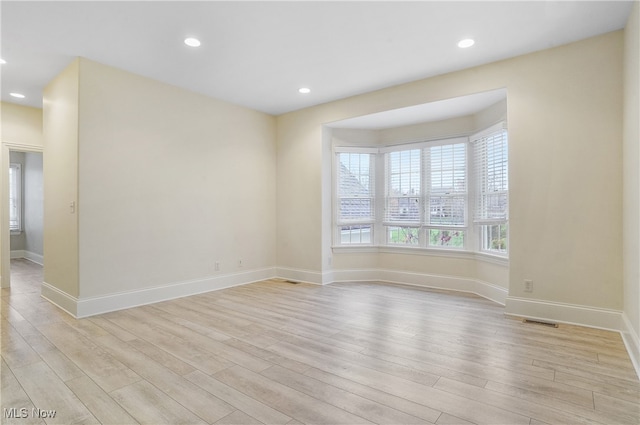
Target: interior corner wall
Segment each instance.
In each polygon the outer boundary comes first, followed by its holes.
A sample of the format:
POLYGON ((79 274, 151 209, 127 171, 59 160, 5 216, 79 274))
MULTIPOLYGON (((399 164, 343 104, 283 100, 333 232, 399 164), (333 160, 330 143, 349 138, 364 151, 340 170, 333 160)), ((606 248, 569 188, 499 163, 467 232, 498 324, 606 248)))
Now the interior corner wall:
POLYGON ((43 93, 43 126, 45 157, 44 164, 44 229, 43 246, 45 259, 43 295, 64 308, 72 314, 76 314, 74 302, 79 293, 78 230, 78 212, 82 209, 78 204, 78 166, 79 60, 74 60, 66 69, 48 84, 43 93))
POLYGON ((333 268, 322 263, 321 249, 327 249, 320 234, 322 204, 322 173, 323 155, 332 155, 322 145, 321 128, 323 124, 363 115, 502 88, 507 88, 510 147, 510 231, 509 298, 534 303, 536 308, 550 304, 579 305, 591 310, 622 311, 622 224, 621 122, 622 112, 622 30, 566 45, 474 68, 430 78, 278 116, 278 265, 310 276, 331 272, 333 268), (534 293, 524 293, 522 282, 525 278, 534 280, 534 293))
POLYGON ((80 273, 79 304, 88 306, 82 315, 170 298, 275 276, 276 169, 276 117, 194 93, 85 59, 80 59, 79 184, 79 263, 80 273))
POLYGON ((623 219, 624 309, 627 331, 623 336, 640 375, 640 217, 640 36, 640 5, 636 0, 625 29, 624 50, 624 108, 623 131, 623 169, 624 175, 623 184, 624 192, 623 219))

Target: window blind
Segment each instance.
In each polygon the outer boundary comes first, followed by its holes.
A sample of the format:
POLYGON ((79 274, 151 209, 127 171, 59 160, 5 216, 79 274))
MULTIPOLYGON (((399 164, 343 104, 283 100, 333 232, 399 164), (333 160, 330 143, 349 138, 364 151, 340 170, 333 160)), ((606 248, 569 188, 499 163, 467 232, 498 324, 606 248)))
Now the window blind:
POLYGON ((386 190, 385 221, 391 223, 414 223, 419 225, 421 218, 421 149, 410 149, 408 150, 396 151, 387 153, 386 156, 387 167, 386 190))
POLYGON ((473 140, 474 169, 476 185, 476 197, 474 213, 474 222, 481 224, 495 224, 505 222, 508 217, 508 147, 507 132, 502 125, 501 127, 478 137, 473 140))
POLYGON ((424 216, 427 225, 455 226, 464 226, 466 222, 465 217, 467 190, 467 156, 466 143, 434 146, 424 149, 425 163, 428 167, 427 177, 427 191, 428 213, 424 216))
POLYGON ((337 154, 338 164, 338 223, 370 222, 374 220, 374 155, 367 153, 341 152, 337 154))

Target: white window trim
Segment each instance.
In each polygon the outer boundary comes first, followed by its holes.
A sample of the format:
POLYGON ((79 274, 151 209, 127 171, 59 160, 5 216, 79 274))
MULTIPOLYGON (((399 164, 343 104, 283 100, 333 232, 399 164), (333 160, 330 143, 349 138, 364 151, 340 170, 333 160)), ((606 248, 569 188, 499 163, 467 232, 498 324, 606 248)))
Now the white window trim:
MULTIPOLYGON (((21 234, 23 230, 22 209, 22 167, 20 163, 10 163, 10 169, 16 169, 16 185, 15 189, 16 197, 16 201, 17 227, 10 226, 10 235, 17 235, 21 234)), ((11 194, 11 187, 10 192, 11 194)))

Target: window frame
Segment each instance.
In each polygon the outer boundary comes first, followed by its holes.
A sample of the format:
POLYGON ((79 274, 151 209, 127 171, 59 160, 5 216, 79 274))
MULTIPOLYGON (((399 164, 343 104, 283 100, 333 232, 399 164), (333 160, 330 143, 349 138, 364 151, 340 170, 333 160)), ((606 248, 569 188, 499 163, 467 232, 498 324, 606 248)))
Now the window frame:
MULTIPOLYGON (((345 148, 335 148, 333 154, 333 177, 334 181, 333 186, 333 233, 333 245, 345 247, 370 246, 376 245, 376 236, 377 196, 376 167, 378 148, 367 148, 347 147, 345 148), (369 185, 371 208, 371 217, 359 219, 343 219, 341 216, 341 200, 342 200, 340 184, 341 184, 340 154, 354 154, 369 155, 369 185), (360 227, 360 242, 343 243, 343 229, 346 227, 360 227), (362 242, 362 230, 369 226, 369 242, 362 242)), ((353 237, 352 232, 349 237, 353 237)))
MULTIPOLYGON (((508 185, 506 190, 507 200, 507 220, 496 224, 506 225, 507 242, 505 251, 487 250, 482 247, 485 229, 476 220, 475 213, 478 190, 474 149, 474 140, 479 136, 490 134, 498 129, 507 131, 506 122, 500 122, 479 132, 462 136, 443 137, 438 139, 391 144, 377 148, 341 146, 333 148, 333 222, 333 248, 347 251, 357 249, 374 252, 422 252, 427 255, 464 256, 473 255, 501 262, 508 261, 508 185), (338 220, 339 210, 339 182, 338 155, 342 152, 371 154, 370 163, 374 168, 370 173, 370 181, 374 182, 373 199, 373 219, 361 224, 370 225, 371 237, 367 243, 341 243, 340 226, 349 225, 338 220), (430 167, 426 164, 428 157, 425 150, 432 147, 457 144, 465 144, 464 170, 465 190, 445 195, 451 199, 460 198, 464 199, 464 213, 463 224, 433 224, 430 219, 430 206, 431 198, 441 196, 431 190, 429 184, 432 177, 430 167), (406 151, 420 148, 420 171, 419 218, 415 220, 391 220, 387 214, 389 178, 388 153, 406 151), (430 245, 431 230, 442 232, 464 232, 454 237, 463 237, 462 245, 458 247, 447 245, 442 246, 430 245), (409 243, 399 243, 391 241, 391 232, 403 229, 417 229, 418 243, 414 243, 414 236, 406 238, 409 243)), ((453 182, 456 183, 455 163, 451 172, 453 182)), ((508 144, 506 164, 508 181, 508 144)), ((414 194, 409 194, 408 198, 415 198, 414 194)), ((454 150, 452 161, 456 162, 454 150)), ((506 138, 508 142, 508 132, 506 138)))
POLYGON ((477 240, 477 251, 484 254, 508 258, 509 254, 509 179, 508 130, 505 122, 501 122, 470 136, 470 142, 473 148, 474 161, 473 162, 474 169, 473 171, 475 183, 474 210, 474 224, 476 228, 477 240), (496 190, 491 192, 483 187, 483 182, 489 179, 486 175, 480 176, 480 172, 489 174, 486 168, 480 169, 483 165, 478 158, 478 149, 477 144, 485 142, 490 138, 494 138, 497 133, 503 133, 501 141, 504 144, 503 153, 506 157, 503 174, 506 181, 506 189, 496 190), (505 195, 505 205, 504 218, 497 218, 485 217, 488 212, 480 211, 486 203, 483 197, 489 195, 505 195), (490 247, 491 242, 488 240, 489 228, 497 225, 500 233, 502 233, 500 228, 504 227, 506 249, 495 249, 490 247))
MULTIPOLYGON (((469 160, 469 138, 465 137, 456 137, 440 138, 433 140, 387 146, 380 149, 380 153, 383 157, 382 161, 385 165, 383 173, 384 185, 384 208, 388 205, 390 179, 390 154, 412 150, 419 150, 420 164, 420 192, 416 195, 407 196, 408 199, 419 198, 419 216, 417 220, 410 221, 394 220, 389 219, 387 211, 384 212, 381 225, 385 236, 384 241, 380 241, 380 246, 416 248, 440 250, 464 251, 468 250, 469 218, 469 177, 470 173, 469 160), (431 187, 432 172, 431 164, 427 162, 431 159, 430 148, 455 145, 464 145, 464 170, 465 188, 463 192, 445 195, 452 198, 462 197, 464 202, 463 224, 459 225, 453 224, 433 224, 430 218, 431 198, 440 196, 431 187), (431 230, 447 231, 460 231, 464 233, 462 246, 458 247, 447 245, 430 245, 430 238, 431 230), (394 243, 389 240, 389 231, 392 228, 418 228, 418 244, 410 244, 394 243)), ((455 151, 452 152, 455 158, 455 151)))
POLYGON ((10 163, 9 170, 9 218, 10 234, 15 235, 19 234, 23 231, 22 208, 22 165, 19 163, 10 163), (13 179, 11 176, 13 170, 13 179), (15 208, 15 214, 13 211, 15 208))

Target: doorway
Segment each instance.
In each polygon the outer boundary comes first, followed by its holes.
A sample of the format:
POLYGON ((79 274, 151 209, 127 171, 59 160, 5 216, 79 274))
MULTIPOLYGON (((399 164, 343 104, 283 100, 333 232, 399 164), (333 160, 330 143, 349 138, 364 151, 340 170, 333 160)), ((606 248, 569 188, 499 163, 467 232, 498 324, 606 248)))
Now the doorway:
MULTIPOLYGON (((2 224, 0 234, 0 269, 2 289, 11 287, 12 275, 14 271, 23 274, 26 264, 31 272, 35 269, 38 275, 42 276, 44 260, 43 238, 44 233, 43 176, 43 147, 3 143, 0 168, 1 196, 0 195, 2 224), (13 271, 12 260, 16 267, 13 271)), ((41 276, 37 284, 39 289, 43 280, 41 276)))
POLYGON ((39 290, 42 282, 42 270, 44 262, 43 239, 43 154, 39 152, 30 152, 10 151, 9 186, 9 214, 10 236, 10 277, 13 291, 19 283, 21 290, 26 290, 28 285, 30 291, 39 290))

